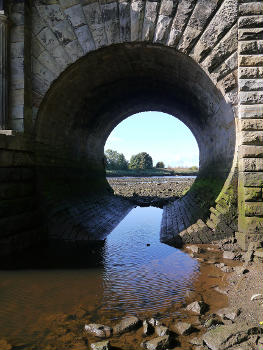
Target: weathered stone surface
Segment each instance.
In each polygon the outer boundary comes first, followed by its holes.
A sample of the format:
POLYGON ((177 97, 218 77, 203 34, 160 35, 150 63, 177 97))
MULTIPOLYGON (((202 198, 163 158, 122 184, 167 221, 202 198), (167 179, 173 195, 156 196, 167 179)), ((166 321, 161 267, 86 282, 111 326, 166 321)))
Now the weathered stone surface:
POLYGON ((197 314, 203 314, 208 310, 208 306, 205 302, 201 301, 196 301, 190 304, 186 307, 186 310, 193 312, 197 314))
POLYGON ((255 217, 263 217, 263 202, 258 202, 254 203, 244 203, 245 215, 251 217, 257 216, 255 217))
POLYGON ((248 119, 249 118, 261 118, 263 113, 263 105, 259 104, 261 105, 255 105, 251 106, 247 105, 241 105, 239 108, 239 114, 240 118, 248 119))
POLYGON ((240 315, 240 311, 239 309, 235 310, 227 308, 226 308, 219 310, 215 313, 223 319, 228 319, 232 321, 233 321, 240 315))
POLYGON ((261 158, 245 158, 240 161, 241 166, 241 170, 245 172, 250 171, 250 172, 257 171, 262 171, 263 169, 263 159, 261 158))
POLYGON ((257 40, 254 41, 241 41, 239 44, 239 53, 243 55, 260 54, 262 54, 263 52, 263 41, 257 40))
POLYGON ((160 337, 164 336, 165 335, 169 335, 169 331, 168 327, 161 325, 157 325, 155 328, 155 333, 160 337))
POLYGON ((131 21, 131 41, 136 41, 140 40, 141 33, 141 29, 143 24, 144 12, 145 1, 139 0, 132 0, 131 3, 130 11, 131 21))
POLYGON ((256 2, 246 3, 239 4, 239 13, 241 16, 250 15, 262 15, 263 13, 263 3, 259 1, 254 1, 256 2))
POLYGON ((177 322, 175 325, 175 327, 178 333, 182 335, 187 335, 191 334, 194 330, 194 328, 191 324, 184 322, 177 322))
POLYGON ((250 172, 244 173, 244 172, 240 174, 240 180, 244 185, 246 187, 262 187, 263 185, 263 175, 262 173, 254 172, 250 172))
POLYGON ((178 43, 180 39, 189 17, 195 5, 195 1, 193 0, 189 0, 191 1, 182 1, 178 3, 178 7, 174 18, 172 23, 170 32, 168 40, 168 46, 172 46, 173 47, 177 46, 178 43))
POLYGON ((239 61, 240 67, 247 67, 252 66, 250 67, 256 66, 258 67, 263 66, 263 55, 245 55, 241 56, 240 57, 239 61))
MULTIPOLYGON (((244 131, 257 131, 263 130, 263 120, 259 119, 241 119, 240 122, 241 126, 241 130, 244 131)), ((258 152, 258 151, 256 147, 254 147, 254 150, 257 154, 258 152)))
POLYGON ((84 329, 90 334, 95 336, 98 337, 103 338, 107 338, 111 336, 112 334, 112 328, 110 327, 99 324, 87 324, 89 325, 85 325, 84 329))
POLYGON ((148 41, 153 40, 155 29, 155 24, 158 14, 157 10, 159 5, 158 1, 146 1, 145 8, 145 13, 143 25, 142 35, 142 39, 148 41))
POLYGON ((256 28, 263 27, 263 16, 261 15, 255 15, 257 16, 252 15, 250 16, 243 16, 239 18, 238 22, 239 28, 256 28))
POLYGON ((240 91, 239 96, 240 105, 241 104, 263 104, 263 93, 262 91, 258 92, 246 92, 240 91))
POLYGON ((141 347, 145 349, 152 350, 164 350, 168 348, 170 344, 170 337, 169 335, 165 335, 165 336, 155 338, 151 340, 141 343, 141 347))
POLYGON ((125 42, 130 41, 131 34, 130 29, 131 18, 130 15, 130 2, 124 0, 120 0, 119 3, 119 13, 120 33, 120 41, 125 42))
POLYGON ((219 326, 212 330, 211 330, 204 334, 203 339, 205 344, 212 350, 219 350, 217 349, 223 350, 231 347, 238 344, 247 339, 249 334, 260 334, 262 329, 257 325, 249 325, 245 323, 240 323, 231 325, 226 325, 219 326))
POLYGON ((252 79, 240 79, 239 82, 239 89, 242 91, 262 91, 263 89, 263 79, 256 79, 258 80, 252 79))
POLYGON ((239 79, 248 79, 261 78, 263 75, 263 67, 240 67, 239 72, 239 79))
POLYGON ((225 0, 222 5, 217 12, 202 35, 195 47, 192 56, 198 61, 202 60, 207 54, 211 49, 222 37, 234 24, 237 18, 237 5, 236 1, 232 0, 225 0))
POLYGON ((263 133, 260 131, 243 131, 241 137, 242 144, 247 145, 262 145, 263 143, 263 133))
POLYGON ((262 188, 258 187, 248 188, 250 187, 245 187, 244 190, 244 198, 246 202, 249 202, 262 201, 263 196, 262 195, 262 188))
POLYGON ((117 335, 125 333, 132 330, 136 329, 141 325, 141 321, 136 317, 134 316, 130 316, 132 317, 128 317, 119 322, 118 324, 113 327, 113 334, 117 335))
POLYGON ((262 40, 263 38, 263 29, 261 28, 254 28, 252 29, 240 29, 238 32, 238 36, 239 40, 262 40))
POLYGON ((91 349, 94 350, 110 350, 111 348, 110 342, 108 341, 101 341, 103 342, 91 343, 90 345, 91 349))

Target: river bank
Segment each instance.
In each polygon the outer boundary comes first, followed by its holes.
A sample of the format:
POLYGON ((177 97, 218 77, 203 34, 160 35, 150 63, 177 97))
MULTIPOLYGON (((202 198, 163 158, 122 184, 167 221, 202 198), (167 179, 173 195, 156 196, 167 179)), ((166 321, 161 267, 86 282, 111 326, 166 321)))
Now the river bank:
POLYGON ((107 178, 110 185, 113 189, 115 195, 127 198, 133 202, 133 204, 141 206, 150 206, 148 205, 159 207, 161 208, 170 201, 176 200, 184 195, 190 188, 195 181, 195 177, 181 177, 173 176, 171 177, 121 177, 107 178))
POLYGON ((137 169, 115 170, 106 170, 106 177, 149 177, 156 176, 160 177, 171 176, 197 176, 198 174, 198 169, 186 168, 153 168, 151 169, 137 169))

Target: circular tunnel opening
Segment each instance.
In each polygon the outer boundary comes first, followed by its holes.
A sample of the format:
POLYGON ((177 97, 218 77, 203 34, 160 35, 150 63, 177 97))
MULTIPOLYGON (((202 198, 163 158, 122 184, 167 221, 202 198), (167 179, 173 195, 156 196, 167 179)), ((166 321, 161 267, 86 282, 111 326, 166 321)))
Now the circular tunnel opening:
MULTIPOLYGON (((158 45, 139 43, 127 43, 102 48, 90 53, 72 65, 54 82, 43 100, 39 110, 36 125, 36 154, 38 173, 38 189, 43 202, 53 214, 58 212, 54 208, 63 203, 62 207, 67 209, 67 214, 74 223, 76 235, 71 234, 72 239, 101 239, 105 234, 90 234, 89 215, 84 219, 80 208, 91 203, 97 203, 95 197, 112 196, 112 191, 106 179, 104 159, 104 145, 112 130, 123 120, 136 113, 155 110, 174 115, 190 129, 197 141, 200 153, 198 178, 191 189, 189 199, 189 208, 194 197, 199 209, 194 217, 206 218, 210 207, 215 201, 229 176, 233 164, 235 149, 235 128, 234 117, 231 105, 227 103, 224 97, 205 72, 189 57, 173 49, 158 45)), ((107 217, 107 207, 101 214, 107 217)))
POLYGON ((164 113, 156 111, 148 111, 135 114, 127 118, 115 127, 107 139, 104 148, 107 181, 113 190, 115 195, 130 199, 135 204, 141 206, 153 206, 162 207, 166 204, 183 196, 191 187, 198 173, 199 165, 199 149, 195 138, 189 128, 182 122, 174 116, 164 113))

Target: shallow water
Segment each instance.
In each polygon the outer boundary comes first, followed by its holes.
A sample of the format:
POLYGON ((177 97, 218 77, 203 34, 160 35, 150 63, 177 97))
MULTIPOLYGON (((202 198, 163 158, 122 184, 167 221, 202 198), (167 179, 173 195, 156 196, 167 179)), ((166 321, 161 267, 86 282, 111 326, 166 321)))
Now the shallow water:
MULTIPOLYGON (((81 304, 89 312, 91 322, 118 319, 128 314, 152 314, 161 313, 164 317, 168 315, 172 305, 184 299, 185 291, 191 288, 199 273, 199 263, 184 252, 159 242, 159 235, 162 210, 157 208, 150 207, 144 208, 137 207, 131 211, 107 238, 102 251, 100 264, 93 264, 91 259, 81 268, 52 268, 9 270, 0 270, 0 338, 4 337, 12 343, 17 345, 28 342, 32 343, 36 339, 40 339, 45 332, 43 320, 55 313, 69 313, 81 304)), ((49 255, 45 254, 41 259, 49 259, 49 255)), ((45 267, 49 261, 42 261, 45 267)))

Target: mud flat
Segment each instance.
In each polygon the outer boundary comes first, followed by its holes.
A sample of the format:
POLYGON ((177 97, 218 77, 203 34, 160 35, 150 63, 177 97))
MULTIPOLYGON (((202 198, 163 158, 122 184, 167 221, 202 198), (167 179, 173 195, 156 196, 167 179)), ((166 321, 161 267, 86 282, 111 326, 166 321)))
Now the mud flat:
POLYGON ((115 178, 109 178, 107 179, 110 185, 114 190, 114 194, 120 196, 125 197, 129 199, 136 205, 143 206, 147 206, 149 205, 163 208, 162 207, 170 201, 172 201, 181 197, 189 190, 193 183, 196 177, 144 177, 146 178, 138 177, 131 177, 129 178, 117 177, 115 178))

